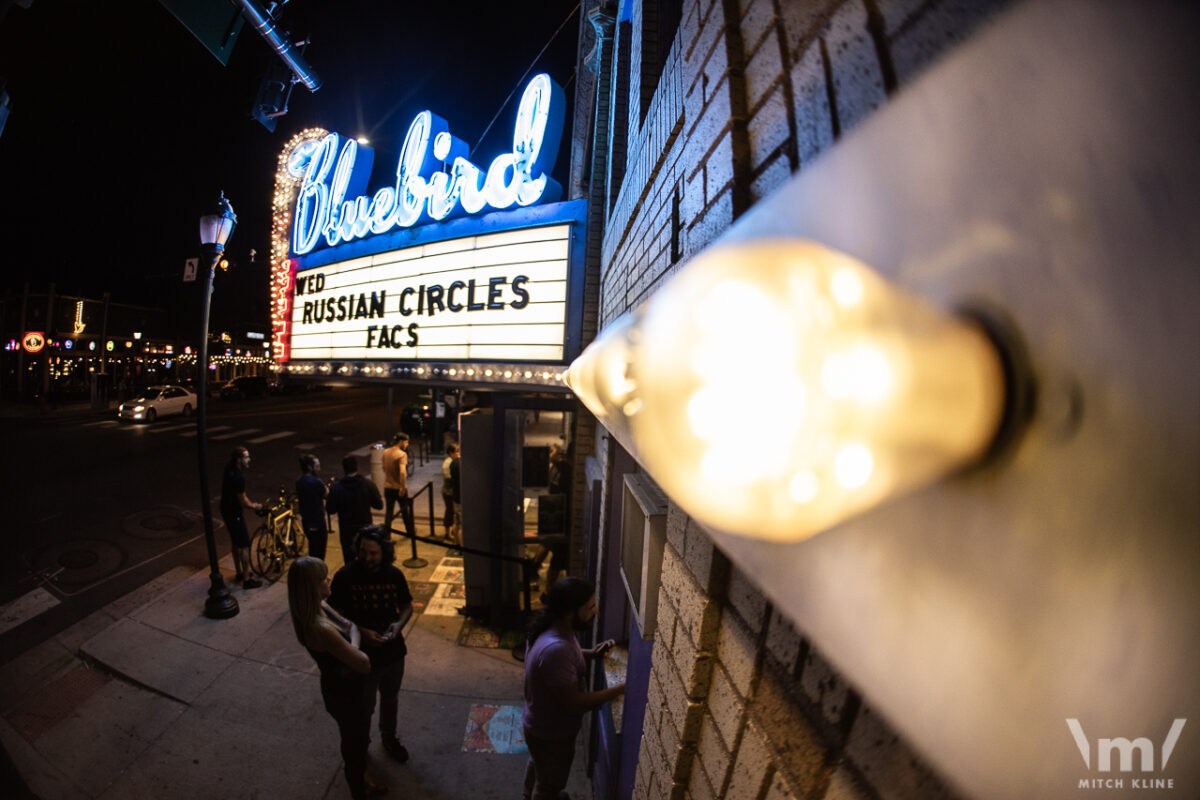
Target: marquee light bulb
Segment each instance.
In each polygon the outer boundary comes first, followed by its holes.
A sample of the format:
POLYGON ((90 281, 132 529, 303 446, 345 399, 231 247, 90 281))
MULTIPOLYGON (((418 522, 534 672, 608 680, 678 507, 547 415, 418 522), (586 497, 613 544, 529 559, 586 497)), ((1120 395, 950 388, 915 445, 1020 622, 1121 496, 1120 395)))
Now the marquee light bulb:
POLYGON ((610 324, 569 368, 566 383, 689 515, 719 530, 777 541, 799 541, 901 493, 910 491, 981 457, 997 434, 1005 407, 1005 374, 1001 357, 989 336, 973 322, 942 311, 888 281, 857 260, 810 241, 772 240, 717 247, 697 257, 636 311, 610 324))

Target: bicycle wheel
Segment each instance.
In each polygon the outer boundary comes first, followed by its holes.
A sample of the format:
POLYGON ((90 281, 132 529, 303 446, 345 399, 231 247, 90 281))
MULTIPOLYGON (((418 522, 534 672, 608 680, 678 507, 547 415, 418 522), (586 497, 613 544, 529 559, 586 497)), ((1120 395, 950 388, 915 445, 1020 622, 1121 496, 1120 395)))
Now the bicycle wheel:
POLYGON ((307 553, 307 540, 302 527, 298 519, 292 517, 286 527, 282 526, 281 534, 283 546, 288 558, 295 559, 307 553))
POLYGON ((265 524, 257 531, 252 543, 252 564, 256 572, 265 579, 273 583, 282 576, 285 554, 276 537, 265 524))

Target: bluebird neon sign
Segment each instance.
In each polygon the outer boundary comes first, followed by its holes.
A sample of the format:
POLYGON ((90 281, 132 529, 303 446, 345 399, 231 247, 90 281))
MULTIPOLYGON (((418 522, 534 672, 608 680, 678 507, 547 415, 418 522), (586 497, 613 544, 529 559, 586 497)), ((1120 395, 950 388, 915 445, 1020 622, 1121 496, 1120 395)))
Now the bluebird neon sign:
POLYGON ((555 201, 561 196, 561 187, 547 175, 553 167, 563 127, 564 91, 545 74, 538 74, 526 86, 518 108, 511 151, 498 155, 486 169, 469 162, 467 143, 449 133, 447 121, 429 111, 419 112, 410 124, 397 163, 394 184, 380 188, 368 197, 365 193, 373 162, 373 149, 335 133, 296 149, 287 167, 293 176, 304 176, 298 192, 293 224, 292 251, 297 255, 402 228, 488 211, 555 201))

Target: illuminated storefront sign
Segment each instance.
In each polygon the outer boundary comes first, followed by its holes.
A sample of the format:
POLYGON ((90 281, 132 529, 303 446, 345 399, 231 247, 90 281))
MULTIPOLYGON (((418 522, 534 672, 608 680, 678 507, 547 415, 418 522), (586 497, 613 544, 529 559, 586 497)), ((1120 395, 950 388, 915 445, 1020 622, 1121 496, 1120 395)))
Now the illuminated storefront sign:
POLYGON ((357 360, 496 361, 562 361, 568 354, 572 225, 558 224, 444 240, 323 265, 297 274, 290 320, 290 358, 308 360, 343 359, 357 360))
POLYGON ((23 339, 22 346, 29 353, 39 353, 45 346, 46 342, 45 337, 43 332, 32 331, 26 333, 23 339))
POLYGON ((416 115, 402 144, 394 179, 371 195, 365 194, 374 154, 364 145, 318 128, 302 130, 281 152, 276 172, 271 277, 272 332, 270 346, 275 362, 327 362, 312 366, 345 374, 358 368, 328 362, 373 361, 370 375, 386 374, 379 362, 493 362, 566 363, 581 350, 583 246, 587 200, 557 202, 562 188, 550 178, 563 126, 563 91, 545 75, 537 75, 524 89, 513 130, 512 147, 481 168, 467 159, 468 145, 450 134, 446 121, 427 111, 416 115))
POLYGON ((467 160, 467 143, 449 133, 448 122, 429 111, 420 112, 410 125, 399 155, 394 184, 378 189, 370 198, 364 194, 373 162, 373 150, 334 132, 296 147, 288 157, 287 168, 293 177, 303 177, 296 200, 291 247, 295 255, 304 255, 322 246, 333 246, 393 230, 477 213, 558 200, 562 188, 547 175, 554 163, 563 126, 563 91, 546 74, 539 74, 528 83, 518 108, 511 151, 497 156, 486 169, 467 160))

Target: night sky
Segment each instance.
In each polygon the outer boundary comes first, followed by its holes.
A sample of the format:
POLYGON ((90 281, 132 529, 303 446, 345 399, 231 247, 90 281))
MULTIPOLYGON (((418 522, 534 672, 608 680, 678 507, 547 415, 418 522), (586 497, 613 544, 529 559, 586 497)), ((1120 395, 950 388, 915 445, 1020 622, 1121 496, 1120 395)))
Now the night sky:
MULTIPOLYGON (((53 280, 59 293, 97 297, 107 289, 115 301, 165 306, 180 289, 184 261, 199 251, 197 221, 224 189, 240 220, 228 250, 231 259, 246 265, 251 247, 257 251, 257 267, 266 271, 275 160, 288 138, 304 127, 318 126, 350 136, 366 135, 377 152, 369 192, 391 181, 403 136, 414 115, 426 108, 447 119, 451 132, 477 148, 472 160, 484 166, 510 146, 519 89, 482 142, 480 136, 541 49, 570 14, 570 19, 531 73, 546 71, 572 96, 579 19, 574 0, 402 2, 398 0, 290 0, 278 15, 280 28, 312 41, 303 56, 324 83, 314 94, 298 84, 274 134, 250 117, 261 76, 277 55, 248 23, 224 68, 157 0, 105 3, 94 0, 36 0, 29 10, 11 5, 0 25, 0 76, 10 97, 11 116, 0 138, 0 266, 6 292, 18 293, 26 280, 33 292, 43 292, 53 280)), ((566 130, 554 174, 565 186, 570 132, 566 130)))

